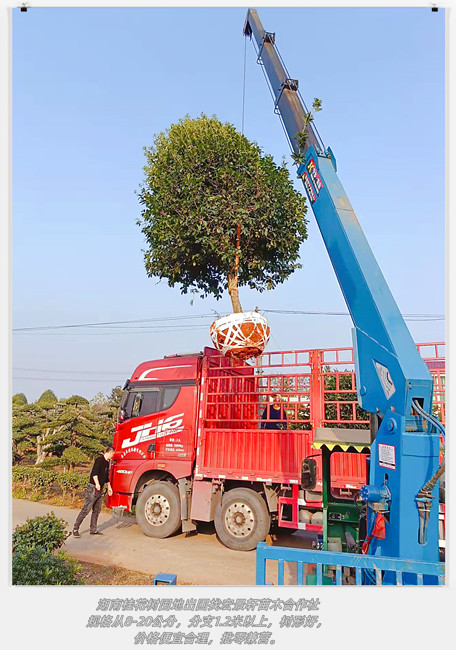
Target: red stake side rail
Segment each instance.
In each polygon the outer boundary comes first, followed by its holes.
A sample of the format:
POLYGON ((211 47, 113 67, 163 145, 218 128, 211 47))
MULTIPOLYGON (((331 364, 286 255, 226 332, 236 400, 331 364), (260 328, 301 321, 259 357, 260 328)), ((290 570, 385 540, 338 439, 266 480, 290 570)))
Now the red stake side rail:
POLYGON ((434 384, 433 401, 433 407, 434 415, 438 416, 441 422, 445 425, 445 343, 428 343, 424 344, 418 344, 417 346, 423 359, 426 363, 432 375, 434 384))
MULTIPOLYGON (((314 450, 312 444, 316 427, 369 428, 369 414, 361 409, 357 400, 353 348, 334 348, 332 349, 276 352, 266 352, 253 363, 227 363, 226 358, 210 357, 205 363, 201 393, 202 409, 202 423, 198 444, 196 477, 281 484, 281 494, 278 501, 278 526, 320 532, 322 525, 300 521, 300 509, 321 510, 321 452, 314 450), (302 459, 311 455, 317 458, 317 480, 316 491, 311 493, 300 490, 302 459), (271 404, 280 396, 280 416, 276 420, 271 414, 271 404)), ((337 496, 351 500, 367 480, 366 455, 334 452, 331 458, 331 491, 337 496)), ((418 345, 434 379, 434 412, 445 422, 445 363, 443 342, 418 345)))
MULTIPOLYGON (((309 455, 321 455, 312 448, 315 427, 369 428, 369 414, 361 409, 357 401, 353 348, 333 348, 321 350, 266 352, 253 363, 227 363, 227 358, 214 356, 205 360, 201 397, 202 401, 202 424, 198 444, 197 477, 206 477, 279 483, 292 485, 300 482, 302 459, 309 455), (280 396, 280 416, 277 420, 271 416, 271 403, 280 396)), ((332 488, 349 499, 366 481, 366 460, 364 455, 335 453, 331 460, 332 488)), ((444 342, 417 345, 434 378, 434 412, 445 422, 445 371, 444 342)), ((321 466, 319 465, 317 487, 321 487, 321 466)))

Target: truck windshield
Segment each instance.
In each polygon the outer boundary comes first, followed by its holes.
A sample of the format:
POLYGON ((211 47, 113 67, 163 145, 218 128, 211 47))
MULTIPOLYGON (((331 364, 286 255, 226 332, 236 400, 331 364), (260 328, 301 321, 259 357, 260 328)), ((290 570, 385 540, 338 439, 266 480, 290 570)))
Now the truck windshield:
POLYGON ((159 402, 160 390, 158 387, 152 389, 136 391, 138 390, 125 391, 121 403, 119 414, 119 423, 133 417, 138 417, 157 412, 159 409, 159 402))
POLYGON ((166 385, 150 387, 134 386, 130 385, 122 394, 121 402, 118 414, 118 423, 134 417, 138 417, 164 410, 168 410, 175 402, 181 390, 181 385, 166 385))

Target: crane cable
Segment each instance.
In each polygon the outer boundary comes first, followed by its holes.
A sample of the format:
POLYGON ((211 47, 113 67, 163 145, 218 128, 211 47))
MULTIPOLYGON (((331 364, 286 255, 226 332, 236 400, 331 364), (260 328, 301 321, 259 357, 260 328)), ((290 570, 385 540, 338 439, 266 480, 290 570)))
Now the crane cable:
POLYGON ((243 82, 242 103, 242 107, 241 128, 241 132, 243 136, 244 130, 245 108, 245 104, 246 84, 246 62, 247 40, 247 36, 244 39, 244 50, 243 73, 243 82))
MULTIPOLYGON (((418 401, 415 399, 412 400, 413 408, 429 423, 438 431, 440 432, 445 442, 445 428, 437 418, 431 414, 424 411, 418 401)), ((445 470, 445 445, 443 451, 443 459, 436 473, 423 486, 419 492, 419 496, 430 495, 440 477, 441 477, 445 470)))
MULTIPOLYGON (((245 37, 244 39, 244 47, 243 70, 242 104, 241 119, 241 136, 240 147, 242 147, 244 133, 245 111, 246 80, 246 44, 247 42, 245 37)), ((241 234, 241 221, 238 222, 236 233, 236 247, 234 267, 234 274, 236 286, 237 300, 239 305, 239 287, 238 283, 239 265, 240 240, 241 234)), ((230 298, 231 296, 231 292, 229 287, 230 298)))

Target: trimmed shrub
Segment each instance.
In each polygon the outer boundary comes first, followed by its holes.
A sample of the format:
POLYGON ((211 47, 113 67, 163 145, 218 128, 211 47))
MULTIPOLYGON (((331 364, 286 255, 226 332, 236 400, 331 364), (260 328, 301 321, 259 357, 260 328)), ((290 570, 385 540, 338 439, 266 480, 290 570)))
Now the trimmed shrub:
POLYGON ((36 500, 47 498, 52 488, 59 488, 64 498, 69 490, 71 491, 73 503, 78 492, 82 492, 85 488, 88 481, 88 472, 64 472, 41 468, 20 466, 12 467, 13 495, 17 498, 25 498, 31 500, 36 500))
POLYGON ((88 477, 86 473, 61 473, 57 475, 56 483, 61 487, 64 497, 67 491, 67 490, 71 490, 73 501, 76 495, 77 491, 81 490, 85 488, 88 482, 88 477))
POLYGON ((39 469, 50 469, 54 467, 61 466, 62 466, 62 460, 58 457, 55 456, 51 457, 46 457, 39 465, 39 469))
POLYGON ((71 446, 66 448, 62 454, 61 459, 61 463, 67 467, 73 469, 75 465, 81 465, 88 462, 90 460, 86 453, 80 449, 73 446, 71 446))
POLYGON ((57 472, 52 470, 39 468, 41 469, 32 469, 28 477, 33 487, 42 488, 49 488, 55 481, 57 477, 57 472))
POLYGON ((14 466, 12 469, 12 478, 14 482, 22 482, 26 480, 30 474, 30 472, 34 470, 33 469, 28 467, 22 466, 14 466))
POLYGON ((45 498, 48 494, 58 475, 58 472, 48 469, 28 467, 13 467, 12 472, 12 478, 14 483, 21 483, 22 487, 31 492, 27 492, 27 497, 32 499, 38 495, 45 498))
POLYGON ((25 549, 30 549, 35 547, 39 547, 46 552, 50 552, 61 547, 64 543, 70 533, 66 531, 66 522, 62 519, 57 518, 53 511, 45 516, 41 516, 31 519, 27 519, 26 523, 21 526, 17 526, 14 531, 12 536, 13 552, 18 552, 25 549))
POLYGON ((67 556, 63 551, 59 551, 57 555, 53 555, 40 546, 19 548, 12 559, 12 583, 15 585, 74 585, 83 584, 82 580, 76 578, 76 573, 79 571, 80 567, 76 560, 67 556))

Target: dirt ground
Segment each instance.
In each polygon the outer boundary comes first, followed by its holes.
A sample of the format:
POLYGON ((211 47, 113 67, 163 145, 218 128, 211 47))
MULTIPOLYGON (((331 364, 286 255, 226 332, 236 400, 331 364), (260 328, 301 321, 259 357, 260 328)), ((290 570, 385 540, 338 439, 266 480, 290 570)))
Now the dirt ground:
MULTIPOLYGON (((106 567, 106 581, 110 573, 109 566, 143 574, 132 578, 132 584, 145 584, 140 581, 158 573, 176 573, 178 585, 255 585, 256 563, 256 551, 244 552, 234 551, 224 546, 218 541, 212 522, 198 525, 198 533, 187 537, 181 533, 164 540, 150 538, 144 535, 133 516, 126 514, 118 521, 112 513, 103 511, 100 515, 99 526, 102 536, 91 536, 88 531, 89 516, 80 527, 81 538, 68 537, 64 547, 66 552, 80 561, 106 567)), ((77 509, 28 501, 21 499, 12 499, 12 530, 30 518, 44 515, 52 511, 67 522, 69 532, 78 513, 77 509)), ((303 531, 293 533, 281 532, 275 537, 268 537, 267 543, 272 545, 310 548, 313 536, 303 531)), ((272 568, 268 572, 267 579, 277 585, 277 577, 272 568)), ((294 580, 292 571, 285 571, 285 583, 292 584, 294 580)), ((97 579, 103 580, 103 573, 98 573, 97 579)))
POLYGON ((116 566, 108 566, 86 562, 78 561, 81 568, 77 573, 76 577, 83 580, 84 585, 102 585, 106 586, 111 585, 122 586, 129 585, 153 585, 154 576, 140 572, 132 571, 116 566))

